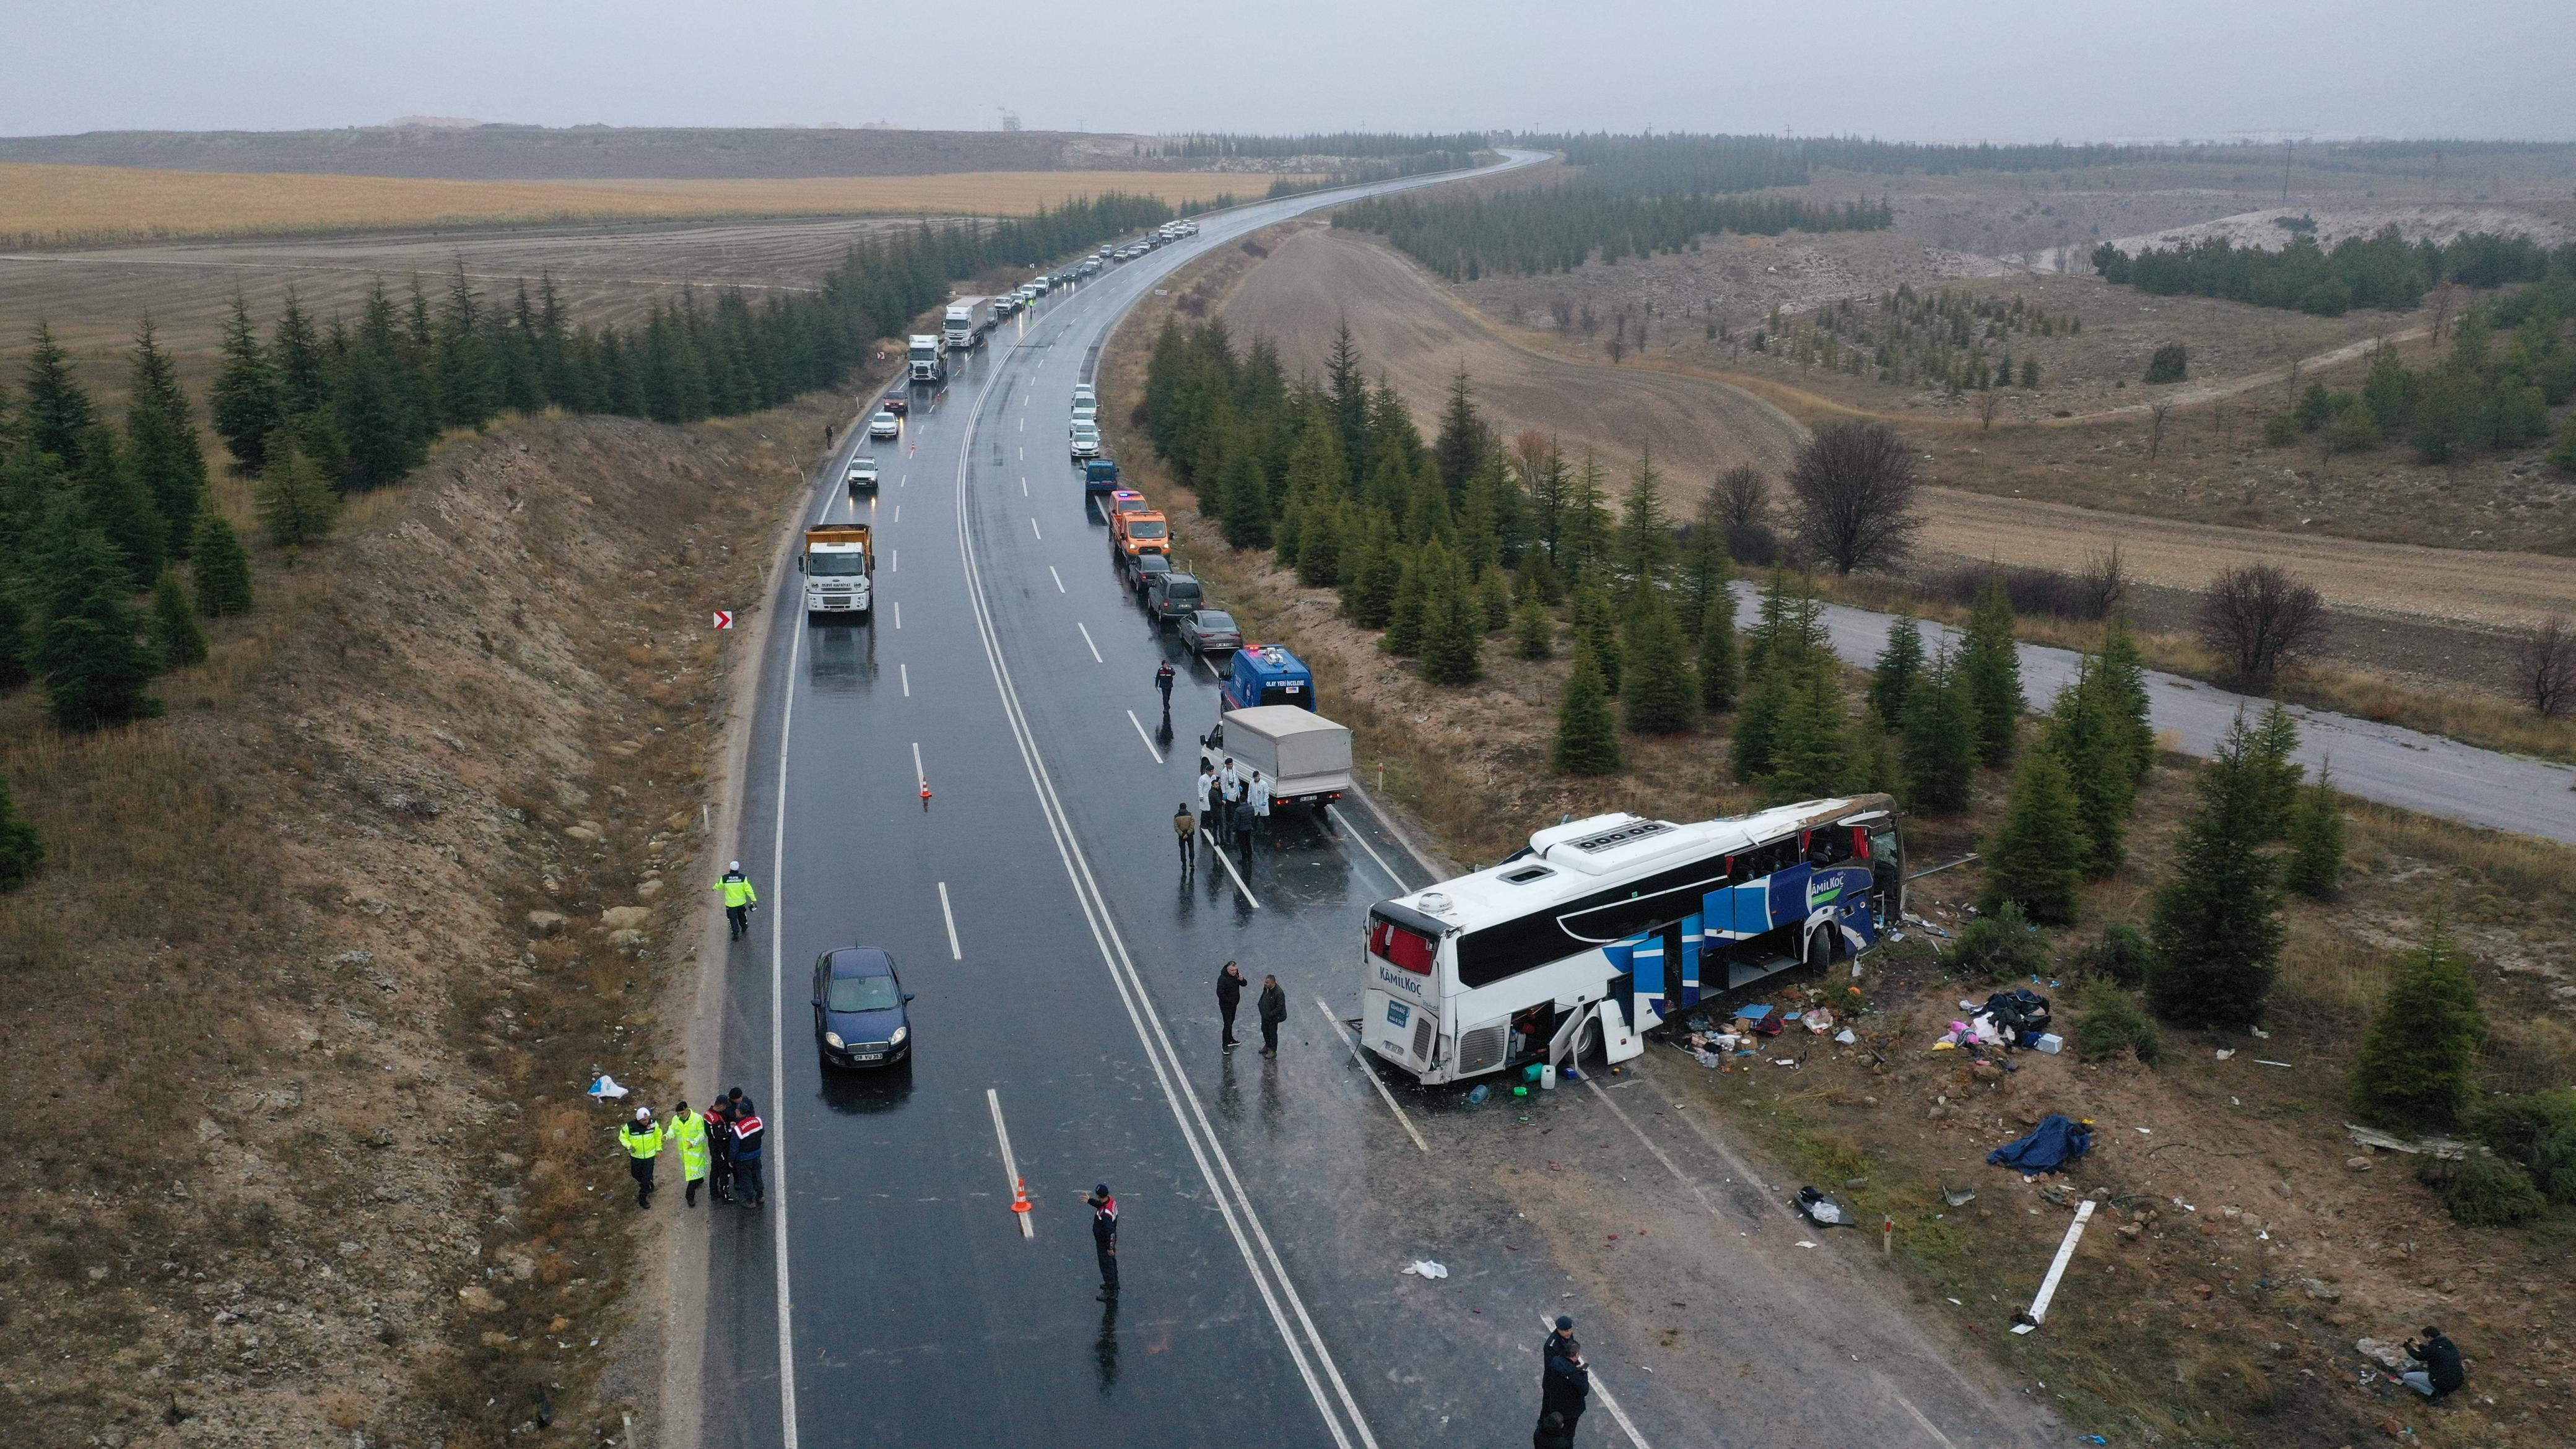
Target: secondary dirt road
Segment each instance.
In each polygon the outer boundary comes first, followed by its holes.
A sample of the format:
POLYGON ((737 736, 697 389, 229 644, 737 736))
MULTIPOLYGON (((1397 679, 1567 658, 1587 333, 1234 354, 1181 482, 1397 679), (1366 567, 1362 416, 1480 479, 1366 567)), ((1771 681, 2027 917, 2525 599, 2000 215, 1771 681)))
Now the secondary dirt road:
MULTIPOLYGON (((1276 340, 1287 366, 1320 374, 1338 320, 1347 319, 1370 370, 1382 371, 1422 418, 1434 416, 1455 373, 1464 366, 1490 419, 1505 436, 1527 428, 1555 434, 1570 453, 1593 448, 1614 472, 1626 473, 1646 450, 1667 470, 1675 509, 1691 511, 1718 470, 1744 462, 1778 473, 1798 438, 1793 421, 1743 390, 1717 380, 1635 369, 1616 370, 1543 356, 1510 341, 1410 262, 1378 242, 1348 233, 1311 228, 1290 234, 1223 300, 1221 312, 1239 338, 1258 330, 1276 340)), ((2220 568, 2254 561, 2280 562, 2311 580, 2337 608, 2391 617, 2428 618, 2488 629, 2518 628, 2554 611, 2576 611, 2576 560, 2529 554, 2451 550, 2194 524, 1933 487, 1922 544, 1929 552, 2061 568, 2116 542, 2132 575, 2149 584, 2198 589, 2220 568)))

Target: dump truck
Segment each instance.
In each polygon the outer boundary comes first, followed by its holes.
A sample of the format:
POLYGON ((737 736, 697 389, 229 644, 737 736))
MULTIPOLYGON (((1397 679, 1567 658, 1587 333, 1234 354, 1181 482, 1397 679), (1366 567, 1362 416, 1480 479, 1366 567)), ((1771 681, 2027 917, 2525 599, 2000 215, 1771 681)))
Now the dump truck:
POLYGON ((803 550, 798 559, 799 570, 805 575, 804 604, 808 618, 825 615, 866 615, 872 610, 873 547, 870 526, 857 523, 826 523, 806 529, 803 550))
POLYGON ((1319 810, 1351 789, 1352 737, 1350 730, 1307 709, 1291 705, 1270 705, 1230 711, 1199 743, 1201 760, 1216 769, 1230 756, 1239 769, 1258 770, 1271 784, 1274 807, 1300 803, 1319 810))

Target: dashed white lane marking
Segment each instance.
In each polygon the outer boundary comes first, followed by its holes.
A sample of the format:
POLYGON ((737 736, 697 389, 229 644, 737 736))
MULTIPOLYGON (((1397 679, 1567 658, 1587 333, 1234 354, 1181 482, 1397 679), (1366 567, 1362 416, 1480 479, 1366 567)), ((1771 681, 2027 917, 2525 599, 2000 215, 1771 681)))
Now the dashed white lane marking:
MULTIPOLYGON (((1636 1449, 1651 1449, 1629 1417, 1612 1396, 1595 1371, 1590 1378, 1590 1386, 1593 1395, 1598 1398, 1620 1426, 1636 1449)), ((1543 1329, 1552 1333, 1555 1325, 1552 1319, 1543 1314, 1541 1318, 1543 1329)))
MULTIPOLYGON (((1015 1202, 1021 1185, 1014 1154, 1008 1136, 996 1088, 988 1088, 987 1096, 1006 1175, 1006 1187, 1014 1194, 1015 1202)), ((1033 1213, 1014 1211, 1012 1216, 1016 1218, 1024 1239, 1033 1239, 1033 1213)))
POLYGON ((1038 521, 1033 515, 1030 519, 1033 533, 1041 542, 1043 538, 1042 532, 1039 527, 1038 521))
POLYGON ((1049 565, 1049 570, 1060 593, 1068 592, 1055 566, 1049 565))
POLYGON ((1165 762, 1165 757, 1132 709, 1128 711, 1129 718, 1158 765, 1165 762))
POLYGON ((900 601, 894 601, 892 605, 894 627, 898 630, 902 627, 900 601))
POLYGON ((1250 890, 1246 881, 1227 856, 1223 847, 1217 844, 1212 836, 1203 829, 1199 832, 1201 840, 1208 844, 1223 867, 1235 883, 1246 902, 1256 909, 1261 908, 1258 899, 1250 890))
POLYGON ((899 573, 899 549, 890 549, 890 560, 889 573, 899 573))
POLYGON ((962 954, 945 881, 939 881, 937 885, 952 960, 962 960, 962 954))
POLYGON ((1020 479, 1023 489, 1024 497, 1031 496, 1029 486, 1025 476, 1020 479))
POLYGON ((896 504, 893 509, 892 522, 899 523, 901 511, 901 504, 896 504))
POLYGON ((901 683, 903 697, 908 698, 910 694, 908 676, 908 666, 899 663, 899 679, 901 683))
POLYGON ((1089 635, 1086 627, 1081 621, 1077 621, 1077 628, 1081 633, 1096 662, 1106 663, 1097 648, 1096 644, 1089 635))
POLYGON ((1314 1002, 1327 1019, 1336 1034, 1348 1047, 1356 1064, 1366 1076, 1416 1147, 1427 1155, 1428 1147, 1373 1067, 1366 1060, 1357 1041, 1323 999, 1319 997, 1314 1002))
POLYGON ((1402 880, 1364 838, 1337 806, 1329 804, 1324 808, 1341 826, 1350 839, 1357 843, 1387 877, 1394 883, 1399 894, 1406 893, 1409 889, 1402 880))

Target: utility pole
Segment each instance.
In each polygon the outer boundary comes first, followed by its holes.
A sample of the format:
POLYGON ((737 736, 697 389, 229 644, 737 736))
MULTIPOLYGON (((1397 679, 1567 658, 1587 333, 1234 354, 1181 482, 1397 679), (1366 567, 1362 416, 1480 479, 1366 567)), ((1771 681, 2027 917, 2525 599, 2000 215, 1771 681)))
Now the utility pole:
POLYGON ((2289 199, 2292 160, 2295 152, 2295 136, 2285 142, 2285 159, 2284 180, 2281 201, 2281 206, 2286 207, 2289 199))

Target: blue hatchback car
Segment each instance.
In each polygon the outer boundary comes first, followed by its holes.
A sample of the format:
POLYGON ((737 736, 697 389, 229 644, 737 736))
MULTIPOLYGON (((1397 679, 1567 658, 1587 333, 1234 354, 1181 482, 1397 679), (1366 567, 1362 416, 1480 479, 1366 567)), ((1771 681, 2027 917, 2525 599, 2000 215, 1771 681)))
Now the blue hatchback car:
POLYGON ((876 947, 846 947, 829 952, 816 960, 812 998, 815 1032, 822 1063, 827 1067, 860 1068, 895 1064, 909 1060, 912 1044, 906 1004, 915 997, 902 989, 891 955, 876 947))

